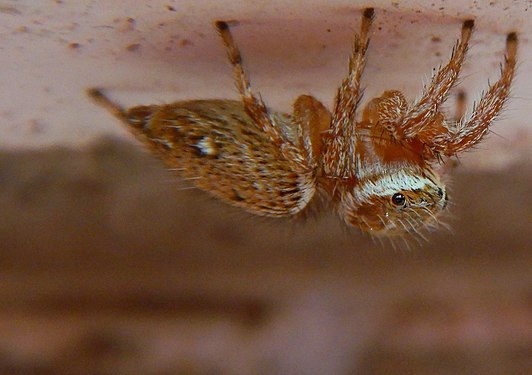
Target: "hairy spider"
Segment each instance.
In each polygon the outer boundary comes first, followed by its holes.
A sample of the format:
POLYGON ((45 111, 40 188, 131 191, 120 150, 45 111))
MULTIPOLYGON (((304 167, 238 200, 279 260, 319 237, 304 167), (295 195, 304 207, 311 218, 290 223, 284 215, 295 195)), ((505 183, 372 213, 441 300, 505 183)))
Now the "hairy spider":
POLYGON ((107 98, 100 89, 89 89, 89 95, 123 121, 138 139, 169 166, 180 171, 183 177, 192 179, 196 186, 227 202, 258 215, 277 217, 294 215, 306 208, 318 190, 325 192, 341 217, 348 224, 375 235, 398 236, 420 234, 420 229, 437 226, 439 214, 446 208, 448 198, 446 188, 433 168, 442 159, 464 152, 480 141, 507 101, 516 64, 517 34, 512 32, 507 36, 506 55, 499 80, 489 86, 469 117, 454 121, 447 119, 441 108, 458 78, 474 25, 473 19, 463 22, 461 37, 455 46, 449 62, 438 70, 417 101, 410 104, 399 90, 385 91, 382 96, 372 99, 358 117, 358 105, 361 99, 360 79, 363 71, 374 9, 364 9, 360 31, 354 39, 348 74, 338 89, 332 114, 313 96, 303 95, 296 99, 292 115, 269 111, 259 95, 254 94, 242 65, 241 55, 226 22, 218 21, 215 25, 227 50, 241 100, 192 100, 163 105, 136 106, 127 110, 107 98))

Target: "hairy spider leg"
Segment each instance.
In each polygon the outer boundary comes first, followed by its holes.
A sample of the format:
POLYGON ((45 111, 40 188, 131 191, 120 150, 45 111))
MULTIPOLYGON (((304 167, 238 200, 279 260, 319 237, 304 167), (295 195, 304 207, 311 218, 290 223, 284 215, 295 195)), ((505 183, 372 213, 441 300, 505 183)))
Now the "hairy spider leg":
POLYGON ((488 89, 474 108, 472 114, 467 120, 463 119, 452 131, 433 140, 434 146, 442 149, 441 152, 448 156, 460 153, 476 145, 488 131, 492 122, 500 112, 509 98, 512 81, 515 73, 518 38, 516 33, 513 32, 507 35, 505 61, 501 68, 501 75, 498 81, 490 85, 488 89))
POLYGON ((440 107, 447 99, 450 91, 456 83, 467 51, 470 38, 473 30, 474 24, 474 20, 468 20, 463 23, 461 37, 454 47, 450 60, 445 66, 441 67, 433 77, 430 84, 424 88, 421 98, 401 116, 392 120, 384 121, 383 125, 390 131, 397 140, 401 140, 414 137, 428 126, 434 124, 436 119, 440 114, 440 107))
POLYGON ((324 170, 326 174, 333 177, 344 178, 353 177, 356 173, 355 167, 356 121, 356 113, 359 102, 361 98, 360 79, 365 65, 365 56, 369 43, 369 34, 374 15, 374 8, 368 8, 364 10, 359 34, 356 34, 353 42, 352 53, 349 60, 349 70, 348 75, 342 82, 337 92, 332 116, 331 131, 326 137, 325 141, 324 170))
POLYGON ((216 21, 215 25, 227 50, 228 57, 233 68, 237 88, 241 96, 246 112, 254 122, 279 148, 281 153, 289 159, 294 159, 294 154, 302 153, 307 161, 313 166, 317 166, 317 157, 321 152, 321 132, 329 128, 330 124, 330 115, 327 109, 316 99, 308 95, 301 95, 294 104, 294 113, 291 119, 297 128, 298 139, 295 145, 283 136, 260 96, 255 96, 251 89, 249 80, 243 67, 241 54, 232 36, 228 23, 223 21, 216 21))
POLYGON ((254 95, 251 89, 249 80, 243 67, 241 53, 232 36, 228 23, 223 21, 216 21, 215 26, 219 33, 226 48, 228 57, 234 71, 234 76, 237 88, 241 96, 246 112, 260 129, 261 129, 277 144, 281 145, 284 141, 279 131, 272 120, 264 103, 261 98, 254 95))

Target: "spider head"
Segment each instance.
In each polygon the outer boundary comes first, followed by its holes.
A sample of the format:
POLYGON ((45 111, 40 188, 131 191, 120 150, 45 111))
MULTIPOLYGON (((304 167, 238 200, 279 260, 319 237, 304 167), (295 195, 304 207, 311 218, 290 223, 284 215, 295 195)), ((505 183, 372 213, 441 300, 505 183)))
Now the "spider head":
POLYGON ((341 213, 347 223, 373 235, 382 236, 402 236, 410 234, 418 234, 420 229, 427 227, 436 226, 439 214, 447 207, 447 194, 445 186, 431 169, 408 169, 400 169, 393 172, 371 177, 355 184, 341 194, 341 213))

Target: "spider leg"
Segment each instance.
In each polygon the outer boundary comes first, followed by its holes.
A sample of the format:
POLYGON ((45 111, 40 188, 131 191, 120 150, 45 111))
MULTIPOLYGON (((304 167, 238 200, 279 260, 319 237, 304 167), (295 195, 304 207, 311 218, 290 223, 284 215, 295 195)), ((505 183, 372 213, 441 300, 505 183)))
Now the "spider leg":
POLYGON ((515 73, 518 38, 516 33, 511 33, 507 36, 505 61, 501 69, 501 76, 498 81, 490 85, 479 102, 474 108, 473 112, 469 119, 460 121, 455 130, 446 135, 445 139, 434 139, 435 146, 445 146, 444 154, 448 156, 459 153, 468 149, 477 144, 488 131, 492 122, 500 112, 504 106, 509 96, 512 81, 515 73))
POLYGON ((239 48, 234 41, 227 22, 221 21, 216 21, 215 26, 219 33, 226 48, 228 57, 233 68, 236 85, 241 97, 247 114, 251 117, 255 124, 267 134, 275 143, 280 144, 284 143, 284 141, 268 112, 267 108, 260 97, 254 95, 250 86, 250 82, 242 65, 242 59, 239 48))
POLYGON ((439 69, 437 73, 433 76, 431 83, 425 88, 421 97, 403 116, 399 117, 394 121, 382 124, 393 134, 396 139, 402 139, 414 137, 427 126, 431 124, 438 115, 440 106, 445 102, 450 91, 456 83, 467 51, 470 38, 473 30, 474 24, 474 20, 468 20, 463 23, 461 38, 456 44, 453 50, 450 61, 444 66, 439 69))
POLYGON ((352 51, 349 61, 349 70, 348 75, 342 82, 337 92, 332 118, 331 130, 326 141, 324 159, 324 170, 330 175, 347 177, 355 174, 354 152, 355 138, 356 110, 361 97, 360 80, 365 64, 365 56, 369 43, 369 31, 373 20, 374 12, 374 8, 366 8, 363 13, 362 22, 359 34, 355 35, 352 51))

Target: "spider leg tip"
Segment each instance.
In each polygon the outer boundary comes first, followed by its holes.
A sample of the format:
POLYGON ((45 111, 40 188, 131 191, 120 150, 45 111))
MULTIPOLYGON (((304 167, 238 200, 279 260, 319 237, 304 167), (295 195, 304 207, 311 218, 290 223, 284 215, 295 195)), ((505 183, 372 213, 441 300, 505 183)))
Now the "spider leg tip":
POLYGON ((464 21, 463 26, 464 29, 473 29, 475 21, 473 19, 469 19, 469 20, 464 21))
POLYGON ((518 37, 516 32, 512 32, 507 35, 507 43, 516 42, 517 42, 518 38, 518 37))
POLYGON ((215 27, 220 31, 226 30, 230 27, 229 26, 227 22, 218 20, 219 21, 215 21, 215 27))
POLYGON ((372 19, 374 15, 374 8, 366 8, 365 10, 364 8, 363 16, 366 18, 372 19))
POLYGON ((105 96, 102 89, 100 88, 90 88, 86 90, 87 95, 92 98, 95 99, 97 99, 105 97, 105 96))
POLYGON ((512 32, 507 35, 506 44, 506 59, 515 62, 517 51, 518 41, 518 37, 516 32, 512 32))

